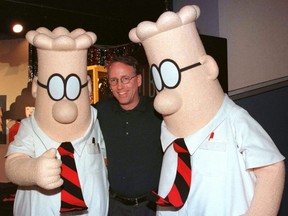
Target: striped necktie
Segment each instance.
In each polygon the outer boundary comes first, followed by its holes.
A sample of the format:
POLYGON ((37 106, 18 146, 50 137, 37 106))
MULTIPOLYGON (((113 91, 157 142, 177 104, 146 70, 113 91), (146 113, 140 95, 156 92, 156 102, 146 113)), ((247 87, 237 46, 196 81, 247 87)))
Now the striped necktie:
POLYGON ((171 189, 167 196, 164 198, 153 192, 152 193, 150 197, 151 201, 155 201, 157 205, 164 206, 173 206, 177 209, 180 209, 185 203, 188 196, 191 184, 192 176, 190 157, 190 155, 186 145, 183 138, 178 138, 180 139, 176 139, 173 143, 174 150, 178 153, 177 160, 177 171, 175 179, 171 189))
POLYGON ((79 180, 75 163, 74 158, 74 149, 71 143, 69 142, 64 142, 59 146, 58 150, 61 156, 62 165, 61 166, 61 176, 64 181, 61 192, 61 207, 60 211, 61 213, 75 211, 84 210, 88 209, 84 201, 81 189, 80 181, 79 180))

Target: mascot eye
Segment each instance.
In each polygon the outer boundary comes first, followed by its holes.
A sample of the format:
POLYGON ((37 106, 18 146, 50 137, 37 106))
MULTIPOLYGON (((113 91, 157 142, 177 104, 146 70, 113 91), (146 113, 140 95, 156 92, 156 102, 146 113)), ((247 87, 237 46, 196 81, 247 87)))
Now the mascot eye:
POLYGON ((160 69, 162 77, 164 83, 167 88, 173 88, 178 85, 178 84, 180 81, 180 76, 179 69, 175 63, 171 60, 170 61, 166 60, 165 62, 164 60, 160 67, 160 69))
POLYGON ((61 100, 64 96, 64 92, 65 90, 64 85, 64 81, 63 77, 59 76, 51 76, 48 82, 48 87, 49 91, 48 92, 51 98, 53 98, 55 100, 61 100))
POLYGON ((80 93, 81 85, 79 77, 72 75, 68 77, 67 76, 66 87, 66 97, 70 100, 74 100, 79 97, 80 93))
POLYGON ((153 78, 155 86, 158 91, 161 91, 163 88, 162 82, 160 74, 156 65, 152 65, 151 70, 151 71, 153 78))

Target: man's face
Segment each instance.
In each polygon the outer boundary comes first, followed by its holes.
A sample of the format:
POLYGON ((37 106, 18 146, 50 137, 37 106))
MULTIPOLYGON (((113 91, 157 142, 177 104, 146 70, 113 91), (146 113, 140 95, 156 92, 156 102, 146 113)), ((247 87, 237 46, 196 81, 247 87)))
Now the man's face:
POLYGON ((137 106, 137 105, 139 101, 139 96, 138 89, 141 85, 142 80, 141 75, 136 75, 136 74, 133 67, 120 62, 114 62, 110 67, 108 77, 109 75, 109 80, 110 88, 114 96, 118 101, 119 102, 121 107, 126 110, 130 110, 137 106), (121 78, 123 82, 128 81, 128 83, 125 83, 121 82, 121 78))

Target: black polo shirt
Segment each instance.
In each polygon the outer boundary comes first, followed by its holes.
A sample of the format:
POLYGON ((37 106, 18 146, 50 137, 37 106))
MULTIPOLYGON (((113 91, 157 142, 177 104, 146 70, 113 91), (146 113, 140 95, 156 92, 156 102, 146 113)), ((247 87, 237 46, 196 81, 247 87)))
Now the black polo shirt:
POLYGON ((110 184, 110 187, 113 192, 126 197, 138 197, 148 193, 153 190, 157 190, 158 186, 162 161, 162 150, 160 142, 160 134, 162 118, 154 109, 153 104, 153 98, 141 97, 138 105, 132 110, 127 111, 122 109, 116 99, 112 98, 107 98, 97 103, 95 106, 98 111, 98 117, 101 129, 105 140, 108 163, 108 176, 110 184))

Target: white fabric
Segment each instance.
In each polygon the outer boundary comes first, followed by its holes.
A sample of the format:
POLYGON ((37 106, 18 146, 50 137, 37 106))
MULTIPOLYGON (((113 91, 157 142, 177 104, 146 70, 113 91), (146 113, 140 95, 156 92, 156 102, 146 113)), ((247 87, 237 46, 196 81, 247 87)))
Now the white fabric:
MULTIPOLYGON (((77 169, 85 202, 88 207, 88 211, 82 215, 99 215, 103 216, 107 215, 108 207, 108 192, 109 188, 106 168, 104 164, 104 157, 106 157, 105 146, 104 142, 97 118, 97 111, 91 108, 92 120, 88 129, 83 137, 79 139, 70 141, 74 147, 75 151, 74 156, 77 169), (95 144, 92 143, 93 136, 95 139, 95 144)), ((59 211, 61 203, 60 190, 56 190, 46 191, 36 186, 30 187, 20 187, 17 191, 14 206, 14 215, 21 216, 60 215, 59 211)), ((37 157, 41 155, 50 148, 58 148, 61 143, 56 142, 45 135, 38 126, 33 114, 32 116, 21 121, 21 125, 19 131, 15 137, 15 141, 10 144, 7 155, 18 152, 24 153, 33 157, 37 157)), ((56 156, 60 158, 58 151, 56 156)))
MULTIPOLYGON (((158 207, 157 216, 174 216, 178 215, 193 216, 238 216, 245 213, 248 209, 253 196, 255 183, 255 174, 249 169, 268 165, 276 163, 284 159, 271 139, 261 126, 243 109, 237 105, 226 95, 222 106, 215 117, 205 127, 185 138, 185 141, 191 155, 192 179, 192 186, 187 200, 185 204, 180 210, 176 211, 172 208, 168 207, 158 207), (212 139, 211 135, 212 131, 214 135, 212 139)), ((176 137, 168 131, 164 121, 162 127, 161 139, 163 150, 167 149, 164 156, 159 187, 159 195, 165 198, 168 193, 175 178, 177 155, 170 144, 176 137)))

